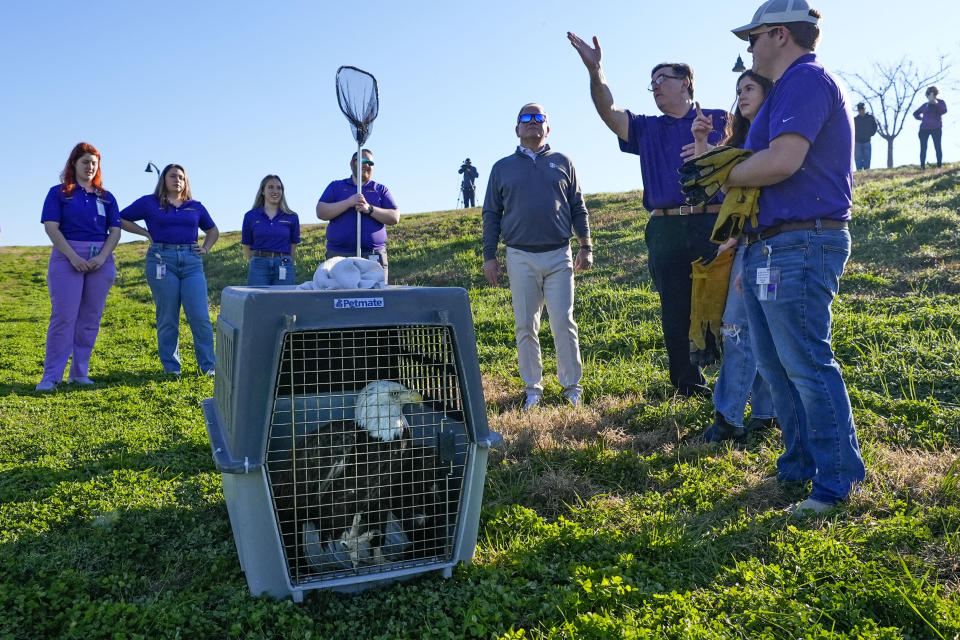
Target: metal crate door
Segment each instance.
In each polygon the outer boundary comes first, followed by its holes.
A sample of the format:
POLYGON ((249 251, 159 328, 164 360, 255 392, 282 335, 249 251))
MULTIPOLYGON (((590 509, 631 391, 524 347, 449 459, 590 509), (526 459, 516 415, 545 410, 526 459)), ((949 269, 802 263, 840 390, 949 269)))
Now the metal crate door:
POLYGON ((468 435, 455 347, 449 326, 421 326, 346 328, 292 332, 284 336, 276 382, 267 458, 267 475, 291 584, 299 586, 356 580, 373 581, 434 569, 451 564, 461 517, 465 471, 477 448, 468 435), (392 395, 409 400, 399 410, 401 429, 387 439, 370 424, 371 405, 377 414, 388 413, 392 395), (371 404, 371 389, 381 390, 371 404))

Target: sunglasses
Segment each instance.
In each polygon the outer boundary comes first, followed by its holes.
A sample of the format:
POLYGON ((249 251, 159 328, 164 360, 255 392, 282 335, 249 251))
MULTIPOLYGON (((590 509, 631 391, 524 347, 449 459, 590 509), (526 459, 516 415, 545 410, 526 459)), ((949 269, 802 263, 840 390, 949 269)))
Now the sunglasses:
POLYGON ((374 161, 366 158, 361 159, 361 165, 365 165, 374 166, 374 161))
POLYGON ((780 27, 778 26, 765 30, 748 34, 748 43, 751 48, 755 45, 761 35, 767 35, 771 33, 780 29, 780 27))
POLYGON ((546 114, 538 113, 529 113, 525 114, 521 114, 518 119, 518 123, 529 123, 533 121, 537 123, 542 123, 546 122, 547 118, 546 114))
POLYGON ((652 80, 648 87, 647 87, 649 91, 654 91, 655 87, 659 86, 667 79, 681 79, 681 77, 667 74, 664 74, 652 80))

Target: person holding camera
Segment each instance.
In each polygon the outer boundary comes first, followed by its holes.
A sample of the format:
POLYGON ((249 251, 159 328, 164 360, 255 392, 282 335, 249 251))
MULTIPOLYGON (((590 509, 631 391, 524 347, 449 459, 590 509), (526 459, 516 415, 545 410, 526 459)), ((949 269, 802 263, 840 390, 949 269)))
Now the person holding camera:
POLYGON ((458 173, 463 175, 461 187, 464 208, 472 207, 476 206, 475 201, 475 181, 478 177, 478 171, 471 163, 470 158, 466 158, 464 162, 461 166, 458 173))

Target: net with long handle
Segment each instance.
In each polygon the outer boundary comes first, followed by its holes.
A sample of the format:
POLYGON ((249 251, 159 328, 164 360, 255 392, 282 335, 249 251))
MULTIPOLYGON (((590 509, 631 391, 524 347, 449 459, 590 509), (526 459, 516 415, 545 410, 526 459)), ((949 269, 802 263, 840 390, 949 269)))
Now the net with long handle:
POLYGON ((336 76, 336 86, 339 105, 341 110, 350 122, 354 137, 359 146, 364 144, 369 137, 372 129, 372 125, 378 114, 379 100, 377 81, 373 75, 367 72, 351 66, 341 66, 338 70, 336 76))
MULTIPOLYGON (((354 137, 357 142, 357 173, 356 178, 358 195, 362 193, 362 147, 371 133, 373 121, 377 118, 379 107, 379 97, 376 79, 372 74, 352 66, 341 66, 336 73, 336 88, 340 108, 350 123, 354 137)), ((358 212, 356 233, 357 243, 357 256, 362 257, 361 234, 361 217, 358 212)))

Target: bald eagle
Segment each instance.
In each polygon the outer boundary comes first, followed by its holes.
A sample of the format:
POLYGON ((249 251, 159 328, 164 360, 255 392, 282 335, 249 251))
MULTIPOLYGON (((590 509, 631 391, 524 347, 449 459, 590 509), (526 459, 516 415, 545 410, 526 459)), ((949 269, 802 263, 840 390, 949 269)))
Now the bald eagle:
POLYGON ((417 517, 411 510, 417 498, 410 495, 409 471, 412 465, 409 426, 403 414, 403 405, 423 403, 420 394, 392 381, 380 380, 367 385, 357 394, 353 420, 334 421, 320 431, 308 446, 302 446, 296 451, 294 468, 303 469, 303 482, 297 482, 297 502, 305 506, 295 509, 300 528, 300 541, 309 564, 319 570, 341 567, 378 563, 400 554, 409 547, 401 522, 417 517))

